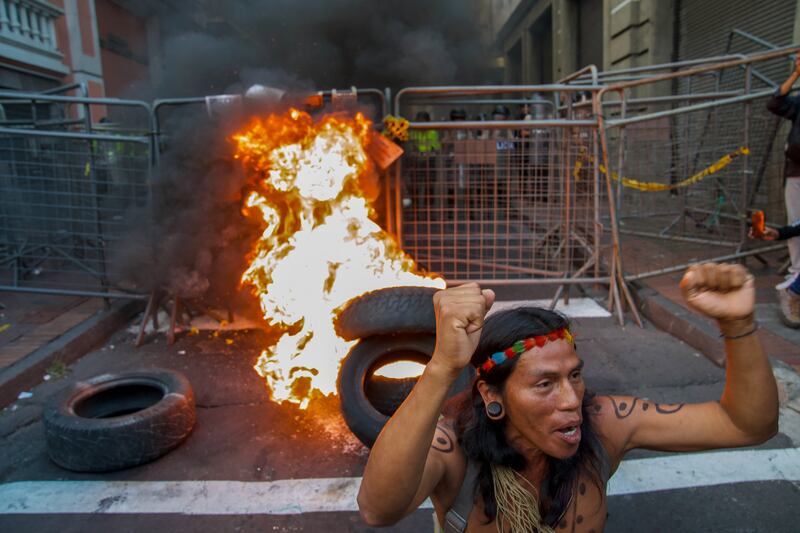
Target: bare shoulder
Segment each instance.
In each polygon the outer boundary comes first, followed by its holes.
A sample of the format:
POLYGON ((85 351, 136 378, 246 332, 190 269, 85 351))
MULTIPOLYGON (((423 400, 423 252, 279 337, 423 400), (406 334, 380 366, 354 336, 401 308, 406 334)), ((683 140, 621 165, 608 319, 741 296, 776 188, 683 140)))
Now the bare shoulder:
POLYGON ((704 404, 667 404, 630 396, 599 396, 594 399, 595 404, 591 410, 597 430, 613 461, 619 460, 624 453, 635 447, 647 447, 659 450, 662 446, 668 446, 674 436, 686 428, 689 422, 701 425, 714 418, 707 406, 713 406, 716 402, 708 402, 704 404))
POLYGON ((637 410, 650 409, 649 405, 645 407, 646 402, 638 398, 630 396, 621 396, 599 395, 593 398, 589 411, 595 429, 602 443, 609 455, 613 465, 617 465, 626 451, 626 446, 632 430, 631 418, 637 410))

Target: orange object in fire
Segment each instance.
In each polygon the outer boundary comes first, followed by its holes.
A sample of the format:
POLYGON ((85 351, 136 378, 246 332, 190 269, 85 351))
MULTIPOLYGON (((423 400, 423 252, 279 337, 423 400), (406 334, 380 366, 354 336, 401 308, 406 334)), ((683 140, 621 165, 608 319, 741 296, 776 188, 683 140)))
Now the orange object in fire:
POLYGON ((315 108, 319 108, 323 107, 324 103, 324 99, 323 94, 319 93, 310 95, 305 98, 304 102, 308 107, 315 108))
POLYGON ((765 216, 763 211, 759 210, 754 210, 751 215, 751 222, 754 236, 758 238, 763 237, 765 233, 765 216))

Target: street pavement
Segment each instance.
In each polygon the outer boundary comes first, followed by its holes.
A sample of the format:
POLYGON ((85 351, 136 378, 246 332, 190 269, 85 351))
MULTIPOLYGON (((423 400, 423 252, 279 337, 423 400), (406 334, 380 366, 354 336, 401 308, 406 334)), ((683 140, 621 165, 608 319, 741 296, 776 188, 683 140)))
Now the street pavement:
MULTIPOLYGON (((133 334, 122 329, 101 347, 72 364, 66 377, 47 381, 32 389, 32 397, 11 404, 0 415, 0 531, 118 532, 205 531, 375 531, 362 523, 351 500, 369 452, 349 432, 339 414, 336 398, 318 401, 307 411, 270 402, 264 383, 252 368, 268 337, 261 331, 210 333, 182 337, 169 347, 163 335, 151 337, 142 348, 133 348, 133 334), (188 440, 177 449, 151 464, 106 474, 80 474, 60 469, 47 458, 40 415, 45 399, 69 383, 103 373, 162 366, 183 372, 193 385, 197 403, 197 425, 188 440)), ((800 436, 800 414, 786 407, 781 410, 781 433, 757 449, 727 452, 733 455, 664 454, 638 450, 631 452, 610 485, 607 532, 674 531, 797 532, 800 515, 800 476, 794 475, 800 436), (636 475, 637 464, 648 475, 636 475)), ((705 401, 718 398, 724 386, 724 371, 689 346, 648 325, 643 330, 631 324, 620 328, 612 318, 575 318, 574 329, 589 388, 599 393, 628 393, 663 402, 705 401)), ((431 509, 424 507, 387 531, 403 532, 432 531, 431 509)), ((781 367, 781 376, 792 381, 797 374, 781 367)))

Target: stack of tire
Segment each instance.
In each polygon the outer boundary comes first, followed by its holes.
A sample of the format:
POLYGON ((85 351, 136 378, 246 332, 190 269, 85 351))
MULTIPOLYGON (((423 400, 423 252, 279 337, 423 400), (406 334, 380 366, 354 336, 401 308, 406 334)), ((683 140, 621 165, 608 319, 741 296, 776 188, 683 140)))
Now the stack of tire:
MULTIPOLYGON (((337 384, 343 417, 351 431, 366 445, 371 447, 382 428, 416 383, 417 378, 395 379, 373 375, 378 368, 397 361, 413 361, 424 365, 430 360, 435 344, 435 320, 433 296, 437 289, 422 287, 395 287, 370 292, 351 300, 339 315, 336 324, 336 334, 347 340, 358 340, 342 363, 337 384)), ((455 394, 469 386, 474 374, 470 367, 459 376, 449 394, 455 394)))

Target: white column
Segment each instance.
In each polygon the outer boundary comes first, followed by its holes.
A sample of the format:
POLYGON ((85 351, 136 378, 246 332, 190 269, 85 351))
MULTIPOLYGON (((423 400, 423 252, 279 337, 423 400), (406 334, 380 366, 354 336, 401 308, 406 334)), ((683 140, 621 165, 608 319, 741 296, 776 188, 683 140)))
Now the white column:
POLYGON ((7 31, 9 28, 9 21, 7 11, 7 0, 0 0, 0 31, 7 31))
POLYGON ((23 36, 27 38, 31 37, 30 31, 30 27, 28 19, 29 10, 29 6, 23 3, 19 3, 19 12, 20 30, 23 36))
POLYGON ((57 41, 54 23, 54 18, 49 18, 47 21, 48 32, 49 38, 49 46, 51 50, 57 50, 57 41))
POLYGON ((18 10, 19 6, 16 0, 11 0, 9 7, 9 15, 11 31, 13 33, 19 33, 19 23, 18 10))
POLYGON ((35 8, 29 8, 29 20, 31 31, 31 37, 37 45, 41 43, 41 34, 39 28, 39 14, 35 8))
POLYGON ((49 14, 45 12, 39 13, 39 25, 40 38, 43 48, 50 49, 49 43, 48 22, 49 18, 49 14))

